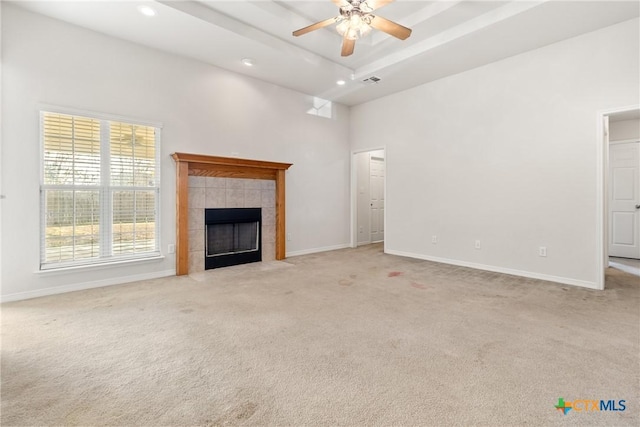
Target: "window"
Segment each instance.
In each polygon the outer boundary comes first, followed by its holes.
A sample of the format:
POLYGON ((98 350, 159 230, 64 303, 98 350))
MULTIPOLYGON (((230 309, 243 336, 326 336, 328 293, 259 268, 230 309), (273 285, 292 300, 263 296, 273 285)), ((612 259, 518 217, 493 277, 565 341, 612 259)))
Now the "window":
POLYGON ((159 173, 158 160, 160 129, 137 124, 49 112, 41 112, 42 164, 41 195, 41 269, 47 269, 101 263, 127 259, 159 256, 159 173))
POLYGON ((332 118, 333 106, 331 101, 316 97, 312 97, 312 106, 308 111, 307 109, 307 114, 313 115, 326 118, 332 118))

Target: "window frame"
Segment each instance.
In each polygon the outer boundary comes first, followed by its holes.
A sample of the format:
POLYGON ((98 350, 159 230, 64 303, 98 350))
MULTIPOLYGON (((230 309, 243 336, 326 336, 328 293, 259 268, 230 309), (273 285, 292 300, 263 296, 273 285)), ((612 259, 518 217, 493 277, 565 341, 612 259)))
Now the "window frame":
POLYGON ((39 243, 40 247, 38 264, 40 272, 72 270, 79 268, 118 265, 125 263, 162 258, 161 229, 161 157, 162 123, 122 116, 48 105, 38 105, 39 153, 39 208, 40 212, 39 243), (100 185, 65 185, 45 184, 45 143, 44 120, 46 114, 58 114, 100 121, 100 185), (56 262, 46 262, 46 224, 47 220, 45 198, 46 191, 52 189, 69 190, 76 191, 85 189, 98 192, 100 201, 99 212, 100 241, 99 250, 100 255, 96 258, 56 262), (121 122, 129 125, 151 127, 155 129, 154 147, 155 151, 155 186, 148 187, 111 185, 110 168, 111 157, 110 146, 111 122, 121 122), (155 222, 154 226, 155 238, 155 250, 139 253, 119 255, 113 255, 112 251, 113 245, 113 193, 124 190, 137 191, 155 191, 155 222), (107 201, 107 206, 102 205, 107 201))

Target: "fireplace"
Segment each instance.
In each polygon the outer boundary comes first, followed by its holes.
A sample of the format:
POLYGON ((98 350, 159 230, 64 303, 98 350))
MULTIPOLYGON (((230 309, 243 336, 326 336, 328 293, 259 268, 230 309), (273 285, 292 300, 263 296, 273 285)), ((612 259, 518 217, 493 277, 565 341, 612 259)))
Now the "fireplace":
POLYGON ((205 253, 204 248, 205 235, 203 210, 208 207, 215 208, 263 207, 263 230, 261 256, 268 260, 284 260, 286 255, 285 242, 285 172, 293 165, 288 163, 183 153, 173 153, 172 157, 176 163, 176 275, 184 275, 204 270, 205 253), (261 196, 258 204, 255 181, 260 181, 261 196), (242 201, 239 193, 243 193, 242 201))
POLYGON ((205 269, 209 269, 262 261, 262 229, 261 225, 262 219, 261 208, 224 208, 220 209, 205 209, 205 269))

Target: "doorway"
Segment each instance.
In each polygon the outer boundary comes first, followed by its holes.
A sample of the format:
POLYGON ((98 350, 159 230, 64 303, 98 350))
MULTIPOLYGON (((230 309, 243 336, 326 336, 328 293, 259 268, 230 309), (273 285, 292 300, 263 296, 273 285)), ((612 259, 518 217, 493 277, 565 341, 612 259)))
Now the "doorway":
POLYGON ((352 158, 352 237, 351 246, 355 247, 373 243, 384 242, 385 226, 385 181, 386 169, 384 149, 373 149, 353 153, 352 158))
POLYGON ((640 108, 634 107, 601 113, 603 167, 602 172, 602 195, 600 208, 603 215, 602 228, 601 254, 603 259, 600 289, 604 289, 604 271, 608 266, 635 274, 640 273, 640 108))

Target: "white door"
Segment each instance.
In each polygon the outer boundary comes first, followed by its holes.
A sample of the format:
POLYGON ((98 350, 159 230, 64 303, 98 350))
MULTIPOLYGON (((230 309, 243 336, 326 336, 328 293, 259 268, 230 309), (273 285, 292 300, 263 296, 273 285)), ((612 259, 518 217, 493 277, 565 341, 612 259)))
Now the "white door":
POLYGON ((371 157, 370 164, 370 203, 371 207, 370 216, 370 226, 371 242, 379 242, 384 240, 384 181, 385 167, 384 160, 379 158, 371 157))
POLYGON ((636 142, 629 143, 611 143, 609 150, 609 167, 610 171, 609 188, 609 256, 640 259, 640 143, 636 142))

